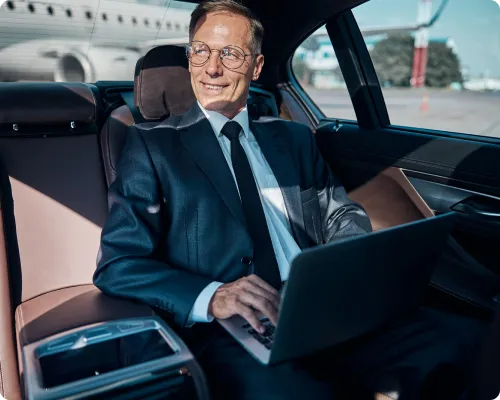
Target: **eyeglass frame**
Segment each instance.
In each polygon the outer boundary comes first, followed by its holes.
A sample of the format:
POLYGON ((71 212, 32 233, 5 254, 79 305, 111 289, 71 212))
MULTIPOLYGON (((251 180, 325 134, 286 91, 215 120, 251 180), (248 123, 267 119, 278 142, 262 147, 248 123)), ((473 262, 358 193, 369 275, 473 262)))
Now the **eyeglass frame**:
POLYGON ((229 70, 234 70, 240 68, 245 62, 247 56, 257 56, 262 53, 247 53, 240 47, 236 45, 229 45, 225 46, 220 49, 212 49, 209 45, 202 41, 195 40, 190 42, 186 46, 186 56, 188 60, 193 66, 200 67, 205 65, 209 61, 213 51, 217 51, 220 55, 218 57, 224 67, 229 70), (242 52, 243 56, 243 60, 240 66, 234 68, 230 68, 225 65, 223 59, 222 50, 228 47, 233 47, 242 52), (200 43, 204 45, 208 48, 209 52, 209 56, 207 57, 206 61, 201 64, 194 64, 191 60, 189 56, 189 49, 193 43, 200 43))

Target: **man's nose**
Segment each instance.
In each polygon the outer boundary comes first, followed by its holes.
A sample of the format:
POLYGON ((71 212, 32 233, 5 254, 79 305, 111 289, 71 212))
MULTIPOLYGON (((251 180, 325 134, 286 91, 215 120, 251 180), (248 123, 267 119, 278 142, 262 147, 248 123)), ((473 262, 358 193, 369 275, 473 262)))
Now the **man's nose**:
POLYGON ((220 53, 216 51, 213 51, 208 61, 206 68, 206 73, 211 76, 216 75, 221 75, 223 67, 220 58, 220 53))

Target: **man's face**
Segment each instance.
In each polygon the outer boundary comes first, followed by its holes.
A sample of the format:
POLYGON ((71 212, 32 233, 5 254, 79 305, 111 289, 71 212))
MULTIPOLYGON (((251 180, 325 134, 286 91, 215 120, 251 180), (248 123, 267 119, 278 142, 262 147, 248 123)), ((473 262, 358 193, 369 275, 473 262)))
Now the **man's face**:
MULTIPOLYGON (((259 78, 265 58, 261 55, 256 56, 252 55, 246 56, 242 65, 235 69, 228 69, 222 63, 219 57, 220 53, 216 51, 211 51, 209 60, 203 66, 196 66, 190 63, 191 82, 196 98, 205 109, 218 112, 231 119, 241 111, 246 105, 250 82, 259 78)), ((196 25, 192 41, 200 41, 208 45, 211 50, 220 50, 228 46, 236 46, 242 49, 246 55, 252 53, 250 46, 250 33, 248 21, 243 17, 226 13, 208 13, 196 25)))

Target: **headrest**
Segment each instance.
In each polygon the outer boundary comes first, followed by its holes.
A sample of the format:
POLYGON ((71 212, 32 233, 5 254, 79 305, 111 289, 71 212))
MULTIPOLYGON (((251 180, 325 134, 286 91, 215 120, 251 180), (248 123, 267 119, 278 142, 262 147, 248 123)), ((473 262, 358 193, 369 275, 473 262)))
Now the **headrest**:
POLYGON ((0 92, 0 124, 54 124, 75 122, 84 123, 94 123, 96 116, 96 101, 91 89, 83 83, 25 82, 3 83, 0 92))
POLYGON ((163 45, 151 49, 137 62, 134 84, 134 101, 142 116, 148 120, 163 119, 173 115, 184 114, 196 100, 191 84, 187 58, 184 47, 172 45, 163 45))

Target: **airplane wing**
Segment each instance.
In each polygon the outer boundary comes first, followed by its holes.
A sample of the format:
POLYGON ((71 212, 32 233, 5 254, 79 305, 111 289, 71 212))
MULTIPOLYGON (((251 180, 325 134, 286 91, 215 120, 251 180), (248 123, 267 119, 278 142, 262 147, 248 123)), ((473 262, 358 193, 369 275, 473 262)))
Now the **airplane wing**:
POLYGON ((364 36, 373 36, 382 34, 403 33, 407 33, 416 31, 423 28, 429 28, 433 26, 440 17, 443 12, 449 1, 450 0, 443 0, 435 14, 430 18, 429 22, 420 24, 411 24, 399 26, 392 26, 366 27, 360 28, 361 32, 364 36))
POLYGON ((407 33, 416 31, 422 27, 421 25, 414 24, 412 25, 392 26, 388 27, 386 26, 362 28, 361 32, 364 37, 369 36, 373 36, 385 34, 407 33))

